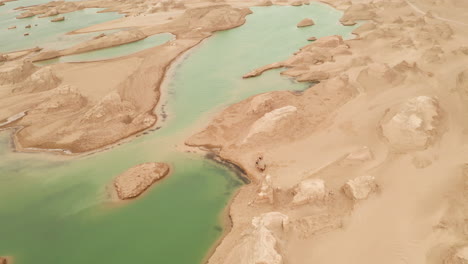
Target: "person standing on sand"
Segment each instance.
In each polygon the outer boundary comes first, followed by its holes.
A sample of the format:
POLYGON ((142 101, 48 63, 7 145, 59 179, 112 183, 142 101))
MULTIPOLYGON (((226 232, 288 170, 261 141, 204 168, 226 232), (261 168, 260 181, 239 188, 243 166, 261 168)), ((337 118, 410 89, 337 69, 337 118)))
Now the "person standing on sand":
POLYGON ((264 163, 263 156, 259 156, 256 161, 256 167, 260 172, 264 172, 266 168, 266 164, 264 163))

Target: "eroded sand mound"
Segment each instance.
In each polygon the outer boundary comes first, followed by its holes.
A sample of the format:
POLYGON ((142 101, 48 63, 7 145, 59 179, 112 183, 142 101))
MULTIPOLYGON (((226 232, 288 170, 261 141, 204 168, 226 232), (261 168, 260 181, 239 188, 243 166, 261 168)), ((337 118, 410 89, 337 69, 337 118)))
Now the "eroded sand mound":
POLYGON ((375 178, 372 176, 367 175, 365 176, 361 176, 347 182, 343 187, 343 189, 346 195, 350 198, 355 200, 359 200, 366 199, 370 194, 376 190, 377 186, 375 182, 375 178))
POLYGON ((354 4, 349 7, 349 8, 345 10, 343 17, 339 20, 344 24, 347 25, 351 25, 356 23, 357 20, 369 20, 375 18, 376 16, 375 12, 371 8, 370 4, 354 4))
POLYGON ((304 82, 317 82, 333 78, 340 75, 342 71, 357 63, 350 63, 348 57, 351 53, 347 44, 345 44, 341 36, 329 36, 327 37, 323 37, 304 47, 291 58, 282 62, 273 63, 254 70, 244 75, 243 78, 249 78, 259 76, 264 72, 273 69, 284 67, 288 69, 284 71, 281 74, 296 78, 297 81, 304 82), (337 58, 343 58, 347 63, 338 63, 337 58))
MULTIPOLYGON (((21 10, 26 10, 17 17, 19 19, 31 17, 38 15, 40 18, 54 16, 61 14, 72 12, 83 9, 87 7, 92 7, 93 5, 85 1, 81 2, 54 1, 48 3, 30 6, 22 7, 18 8, 21 10)), ((58 18, 52 19, 54 20, 58 18)))
POLYGON ((124 200, 134 198, 140 195, 153 184, 164 177, 169 173, 169 165, 164 163, 144 163, 129 169, 115 178, 114 185, 118 195, 120 199, 124 200))
POLYGON ((387 120, 383 122, 382 127, 383 134, 385 137, 393 147, 399 150, 414 149, 418 149, 427 147, 435 136, 437 132, 437 126, 440 120, 440 110, 437 98, 425 96, 420 96, 409 100, 401 106, 388 113, 387 120))
POLYGON ((95 50, 117 46, 141 40, 148 36, 142 32, 138 30, 124 30, 97 38, 81 43, 67 49, 58 51, 52 50, 42 52, 32 58, 33 61, 37 61, 46 60, 62 56, 70 55, 75 54, 82 53, 95 50))
POLYGON ((203 31, 213 32, 227 29, 241 25, 245 22, 244 17, 252 12, 246 8, 233 8, 228 5, 218 5, 216 6, 188 9, 184 14, 169 24, 169 28, 183 32, 188 35, 191 31, 203 29, 203 31))
POLYGON ((54 90, 52 95, 46 100, 38 105, 30 111, 31 114, 42 113, 50 113, 55 112, 62 111, 66 109, 73 110, 78 110, 85 106, 87 102, 85 97, 74 87, 68 85, 64 85, 54 90))
POLYGON ((251 137, 259 133, 269 133, 274 132, 275 128, 276 128, 279 121, 289 116, 293 113, 297 111, 297 108, 293 106, 284 106, 286 107, 279 108, 267 113, 261 118, 254 123, 251 127, 244 141, 246 141, 251 137))
POLYGON ((61 79, 57 76, 51 67, 44 67, 39 69, 32 74, 24 81, 13 90, 13 92, 25 92, 23 91, 36 92, 50 90, 57 87, 61 83, 61 79))
POLYGON ((404 76, 396 70, 385 64, 372 63, 365 67, 359 74, 357 78, 357 82, 361 85, 361 87, 367 91, 374 91, 377 89, 381 89, 386 87, 391 88, 389 87, 395 86, 403 82, 404 76))
POLYGON ((4 85, 18 83, 24 80, 30 76, 33 72, 38 69, 29 61, 25 60, 17 62, 17 61, 4 64, 0 69, 0 85, 4 85))
POLYGON ((4 257, 0 257, 0 264, 9 264, 12 262, 9 262, 8 258, 4 257))
POLYGON ((330 109, 340 106, 355 95, 355 89, 348 85, 346 75, 319 84, 308 90, 301 97, 289 92, 273 92, 256 96, 229 107, 222 112, 206 129, 190 138, 186 143, 190 145, 202 145, 210 147, 219 147, 224 150, 248 148, 252 145, 263 146, 302 137, 310 133, 326 119, 330 109), (280 136, 279 132, 288 134, 287 138, 280 136), (264 137, 259 135, 268 135, 268 139, 264 137), (228 122, 231 126, 225 126, 228 122))
POLYGON ((305 204, 309 202, 320 201, 324 200, 326 196, 326 190, 324 181, 321 179, 309 179, 305 180, 298 184, 294 191, 295 193, 292 203, 295 205, 300 205, 305 204))
POLYGON ((225 263, 238 263, 255 264, 259 263, 268 264, 283 264, 283 259, 278 250, 283 232, 287 231, 289 219, 288 216, 278 212, 270 212, 254 218, 252 221, 252 230, 245 234, 245 235, 240 242, 231 252, 228 256, 225 263))
POLYGON ((297 27, 306 27, 311 26, 315 24, 313 20, 309 18, 308 18, 301 20, 297 25, 297 27))
POLYGON ((258 191, 256 202, 260 203, 265 202, 272 204, 274 203, 274 187, 272 182, 271 175, 265 175, 258 191))
POLYGON ((451 249, 451 251, 448 257, 444 260, 443 264, 467 264, 468 262, 468 246, 463 246, 465 247, 458 247, 451 249))

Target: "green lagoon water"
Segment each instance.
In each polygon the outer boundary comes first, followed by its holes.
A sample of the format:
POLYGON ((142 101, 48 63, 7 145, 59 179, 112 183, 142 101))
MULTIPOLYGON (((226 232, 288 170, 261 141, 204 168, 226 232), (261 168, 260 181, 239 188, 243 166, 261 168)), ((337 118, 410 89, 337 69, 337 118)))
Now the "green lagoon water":
MULTIPOLYGON (((126 264, 130 263, 187 264, 196 264, 201 262, 210 248, 223 232, 220 215, 234 192, 242 183, 234 173, 225 167, 195 154, 179 152, 176 147, 182 145, 184 140, 221 108, 255 94, 275 90, 304 90, 308 85, 294 82, 279 75, 278 70, 268 72, 257 78, 243 80, 241 76, 255 68, 287 58, 298 49, 307 44, 307 37, 340 34, 349 38, 353 27, 343 27, 338 23, 341 13, 323 4, 314 3, 309 6, 295 7, 264 7, 252 8, 254 14, 248 16, 247 23, 242 27, 217 33, 192 51, 171 70, 171 75, 164 85, 164 111, 170 116, 158 125, 163 127, 106 151, 87 156, 70 158, 46 154, 15 153, 11 151, 8 131, 0 134, 0 255, 10 255, 15 257, 15 264, 126 264), (146 161, 157 161, 168 162, 174 169, 173 173, 137 200, 116 205, 112 203, 107 194, 107 188, 114 177, 128 168, 146 161), (306 17, 314 18, 316 26, 298 29, 296 23, 306 17)), ((0 39, 5 33, 0 30, 0 39)))
POLYGON ((19 0, 12 2, 8 2, 4 5, 0 7, 0 53, 8 52, 32 48, 38 46, 43 48, 58 49, 62 49, 67 48, 98 35, 103 32, 67 35, 66 33, 85 27, 119 18, 124 16, 111 12, 102 13, 96 14, 102 9, 93 8, 60 15, 65 17, 65 21, 61 22, 50 22, 54 17, 39 18, 35 17, 20 19, 15 19, 21 12, 13 9, 19 7, 33 5, 49 2, 48 0, 19 0), (12 26, 16 26, 18 28, 9 30, 7 29, 12 26), (28 30, 24 27, 28 25, 32 25, 28 30), (29 36, 24 36, 24 33, 29 33, 29 36))

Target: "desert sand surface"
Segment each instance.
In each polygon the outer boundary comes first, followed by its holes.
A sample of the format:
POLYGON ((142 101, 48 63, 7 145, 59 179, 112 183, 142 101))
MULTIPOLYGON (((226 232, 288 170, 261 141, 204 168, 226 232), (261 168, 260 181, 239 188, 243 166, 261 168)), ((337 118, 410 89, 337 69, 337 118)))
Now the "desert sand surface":
POLYGON ((284 68, 283 74, 299 81, 317 83, 301 94, 286 92, 272 92, 255 96, 226 108, 204 129, 187 140, 188 145, 202 147, 243 168, 253 182, 241 189, 231 205, 230 214, 234 227, 216 249, 207 263, 467 263, 468 213, 468 177, 466 171, 466 75, 467 44, 464 12, 468 11, 462 1, 368 1, 326 1, 345 12, 340 22, 347 25, 363 21, 361 26, 355 30, 356 38, 345 41, 339 36, 321 38, 304 47, 288 59, 246 73, 245 78, 253 78, 270 69, 284 68), (258 166, 260 157, 264 165, 258 166))
MULTIPOLYGON (((230 106, 216 115, 206 127, 186 140, 187 146, 200 148, 242 168, 251 182, 240 189, 227 210, 233 226, 207 258, 208 263, 284 264, 327 263, 393 264, 397 263, 468 264, 468 170, 467 166, 468 54, 468 5, 458 0, 325 0, 324 2, 344 11, 341 23, 347 25, 362 24, 354 31, 355 39, 344 40, 338 35, 313 40, 286 60, 267 65, 238 78, 254 78, 271 69, 283 68, 282 74, 300 82, 315 83, 303 92, 276 91, 254 96, 230 106)), ((127 28, 132 30, 92 40, 64 50, 30 50, 1 55, 0 71, 0 128, 14 128, 15 148, 26 151, 60 150, 69 153, 82 153, 97 150, 153 127, 158 117, 153 113, 160 96, 159 88, 168 67, 175 59, 217 31, 241 26, 250 12, 248 6, 301 5, 301 1, 138 1, 136 5, 130 1, 91 0, 76 2, 56 2, 25 8, 19 18, 56 15, 96 7, 125 14, 124 18, 79 30, 74 33, 127 28), (35 66, 32 61, 45 59, 118 45, 165 32, 174 34, 176 39, 160 46, 120 58, 97 62, 58 64, 42 67, 35 66)))

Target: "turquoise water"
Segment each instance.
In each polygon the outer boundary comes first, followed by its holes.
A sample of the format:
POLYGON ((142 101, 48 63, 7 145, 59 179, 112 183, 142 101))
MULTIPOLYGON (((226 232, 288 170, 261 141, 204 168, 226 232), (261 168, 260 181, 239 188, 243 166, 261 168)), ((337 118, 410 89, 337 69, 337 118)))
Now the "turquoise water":
POLYGON ((38 46, 44 48, 57 49, 61 49, 69 47, 100 34, 100 32, 82 34, 66 35, 66 33, 82 28, 122 17, 123 16, 116 13, 96 13, 102 9, 87 9, 66 14, 60 15, 65 17, 65 21, 61 22, 49 22, 53 17, 40 18, 36 17, 17 19, 15 18, 22 12, 12 9, 22 6, 44 3, 50 1, 44 0, 19 0, 12 2, 7 2, 4 6, 0 6, 0 53, 8 52, 32 48, 38 46), (8 30, 10 26, 17 26, 17 29, 8 30), (24 27, 28 25, 32 25, 28 30, 24 27), (24 33, 29 33, 29 36, 24 36, 24 33))
POLYGON ((175 36, 169 33, 163 33, 147 37, 145 39, 127 44, 117 46, 83 53, 74 55, 64 56, 59 58, 38 62, 34 63, 37 65, 46 65, 59 62, 81 62, 101 60, 108 59, 125 56, 145 49, 161 45, 175 38, 175 36))
POLYGON ((164 110, 170 115, 165 122, 157 124, 163 128, 148 133, 129 142, 100 153, 87 156, 71 158, 42 154, 13 153, 10 149, 9 135, 5 132, 0 135, 0 255, 15 255, 15 264, 61 264, 108 263, 117 264, 146 263, 192 264, 201 262, 212 245, 222 235, 221 213, 241 182, 232 171, 198 155, 178 151, 184 140, 221 108, 255 94, 275 90, 301 90, 307 88, 307 84, 297 83, 279 75, 278 70, 268 72, 259 77, 245 80, 241 76, 252 69, 287 58, 295 51, 306 44, 308 37, 341 34, 349 38, 353 27, 343 27, 337 22, 342 14, 325 5, 316 3, 309 6, 295 7, 273 7, 253 8, 254 14, 248 16, 247 23, 242 27, 218 33, 193 50, 171 70, 171 75, 164 86, 164 110), (118 204, 112 202, 108 195, 107 187, 114 177, 128 168, 146 161, 157 161, 168 162, 174 169, 173 173, 137 200, 118 204), (312 17, 316 22, 316 26, 300 29, 296 28, 296 23, 306 17, 312 17))

